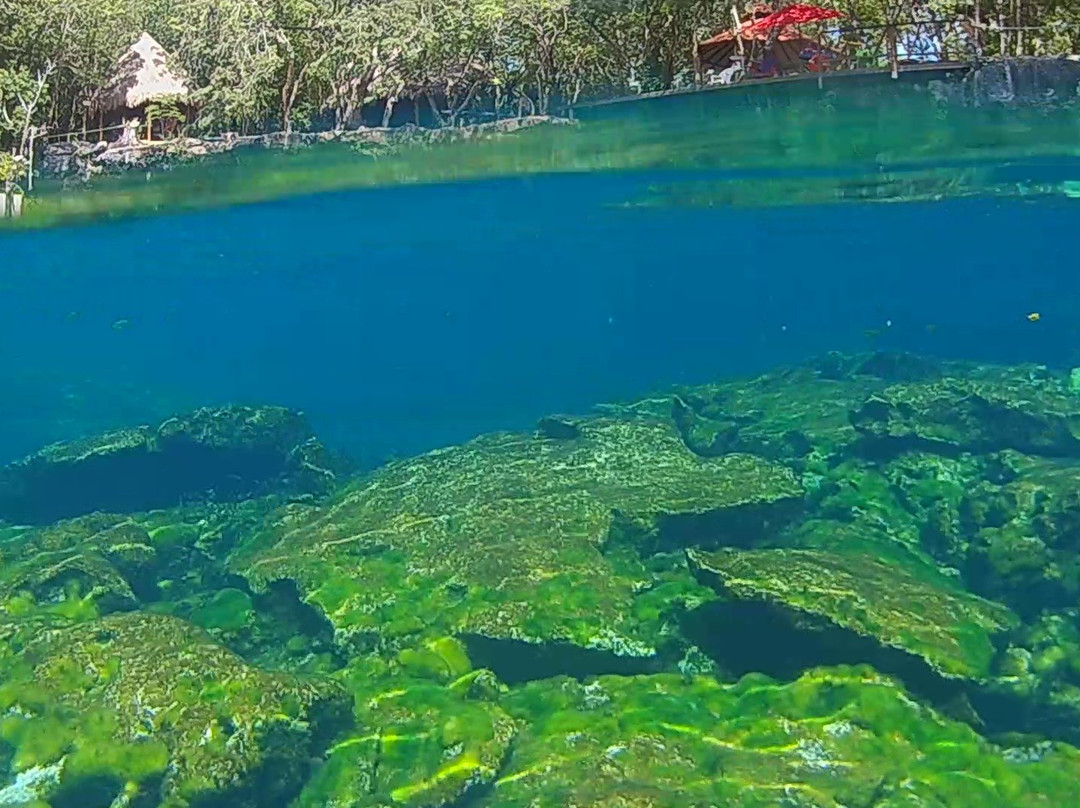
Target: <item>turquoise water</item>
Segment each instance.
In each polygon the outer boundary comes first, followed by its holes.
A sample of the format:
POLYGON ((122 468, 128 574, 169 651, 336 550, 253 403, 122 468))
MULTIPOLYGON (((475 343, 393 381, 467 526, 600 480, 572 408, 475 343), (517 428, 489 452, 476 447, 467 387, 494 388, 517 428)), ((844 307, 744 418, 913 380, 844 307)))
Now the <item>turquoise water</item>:
POLYGON ((468 184, 336 193, 201 213, 6 236, 0 349, 9 381, 0 433, 1 454, 11 460, 44 444, 93 430, 159 419, 178 409, 233 401, 278 403, 304 410, 335 443, 369 461, 431 449, 493 429, 526 427, 545 412, 570 411, 671 385, 760 372, 830 350, 857 351, 875 347, 1002 362, 1032 361, 1068 368, 1077 363, 1078 283, 1066 251, 1078 208, 1067 198, 741 209, 638 209, 613 206, 656 180, 646 172, 481 181, 468 184), (1044 315, 1037 324, 1024 319, 1033 310, 1044 315))
POLYGON ((313 192, 370 165, 346 149, 257 157, 97 185, 79 200, 144 200, 142 213, 0 234, 0 805, 24 808, 627 808, 902 808, 1070 806, 1080 768, 1080 372, 1080 280, 1071 257, 1078 218, 1073 110, 932 108, 907 98, 820 104, 810 119, 783 98, 739 107, 750 118, 799 121, 793 132, 711 139, 718 109, 693 96, 585 122, 576 130, 401 158, 410 182, 313 192), (454 155, 489 168, 452 181, 420 181, 454 155), (277 189, 260 202, 218 205, 244 184, 277 189), (289 194, 273 183, 305 172, 317 179, 289 194), (600 141, 604 159, 577 160, 600 141))

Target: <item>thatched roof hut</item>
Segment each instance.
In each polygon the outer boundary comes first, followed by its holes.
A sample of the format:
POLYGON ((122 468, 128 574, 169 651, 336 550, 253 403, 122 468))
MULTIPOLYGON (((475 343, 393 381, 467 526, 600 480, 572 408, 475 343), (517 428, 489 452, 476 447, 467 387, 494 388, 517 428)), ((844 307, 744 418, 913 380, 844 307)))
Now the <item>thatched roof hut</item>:
POLYGON ((136 110, 151 102, 172 98, 182 102, 189 96, 189 88, 183 77, 168 66, 169 56, 162 47, 152 36, 144 32, 139 38, 119 59, 116 70, 112 78, 100 92, 98 103, 100 111, 106 114, 119 109, 136 110))

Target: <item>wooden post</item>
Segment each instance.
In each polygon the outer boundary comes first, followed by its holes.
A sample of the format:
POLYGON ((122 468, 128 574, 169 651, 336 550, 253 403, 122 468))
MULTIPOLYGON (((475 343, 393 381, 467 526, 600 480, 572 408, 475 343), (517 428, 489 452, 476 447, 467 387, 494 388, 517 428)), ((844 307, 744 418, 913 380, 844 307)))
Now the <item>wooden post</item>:
MULTIPOLYGON (((152 120, 151 116, 147 113, 147 141, 152 143, 152 120)), ((286 138, 286 145, 288 144, 288 140, 286 138)))
POLYGON ((731 12, 734 22, 734 28, 733 30, 740 55, 743 60, 743 65, 744 71, 747 67, 745 57, 745 48, 740 34, 741 24, 741 20, 735 6, 731 6, 731 12))

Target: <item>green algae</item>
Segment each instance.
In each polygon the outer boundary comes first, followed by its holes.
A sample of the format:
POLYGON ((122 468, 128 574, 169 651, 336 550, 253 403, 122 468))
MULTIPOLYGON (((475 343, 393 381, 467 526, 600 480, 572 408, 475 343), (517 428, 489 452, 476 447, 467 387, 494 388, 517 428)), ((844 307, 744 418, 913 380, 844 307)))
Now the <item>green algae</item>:
POLYGON ((223 792, 235 794, 236 805, 260 804, 250 791, 254 786, 285 795, 303 781, 309 755, 318 750, 337 718, 319 715, 336 704, 337 710, 348 714, 346 694, 328 682, 264 673, 251 668, 197 630, 173 618, 124 613, 56 630, 7 624, 8 637, 22 645, 19 656, 0 663, 5 677, 0 702, 7 709, 0 735, 13 749, 16 770, 64 761, 57 794, 75 794, 92 782, 108 781, 116 793, 140 794, 152 804, 180 804, 223 792), (210 699, 205 694, 214 687, 219 691, 210 699))
POLYGON ((1068 746, 1050 746, 1021 763, 1019 755, 990 746, 966 725, 951 721, 913 702, 895 682, 865 667, 811 670, 789 685, 754 674, 732 685, 705 678, 686 679, 666 674, 637 677, 601 677, 587 684, 563 679, 532 683, 512 692, 502 702, 509 713, 526 723, 511 757, 484 806, 630 805, 759 807, 781 805, 827 808, 856 805, 962 807, 983 800, 995 805, 1041 805, 1069 799, 1070 781, 1080 770, 1080 756, 1068 746))
POLYGON ((208 603, 193 611, 190 617, 190 621, 209 630, 228 632, 236 632, 248 627, 254 619, 254 610, 252 600, 248 594, 238 589, 226 588, 215 593, 208 603))
POLYGON ((870 396, 852 415, 852 422, 860 434, 873 439, 940 448, 943 452, 954 451, 988 452, 1010 449, 1031 454, 1055 456, 1080 455, 1080 402, 1069 392, 1065 378, 1038 367, 1007 368, 969 365, 960 372, 932 382, 896 384, 870 396))
POLYGON ((885 645, 916 655, 943 677, 988 678, 994 653, 993 636, 1015 625, 1017 620, 1006 608, 967 594, 944 579, 932 582, 929 570, 922 574, 863 555, 847 555, 811 550, 777 549, 750 551, 689 552, 691 563, 699 576, 733 599, 765 602, 797 614, 815 617, 885 645))
POLYGON ((690 453, 672 426, 650 420, 597 418, 577 421, 579 437, 561 441, 537 435, 494 435, 387 467, 348 487, 319 510, 284 512, 275 542, 261 534, 231 556, 230 567, 259 587, 281 578, 296 580, 307 602, 321 608, 345 642, 371 635, 393 642, 417 633, 438 636, 468 634, 534 643, 556 641, 624 656, 649 656, 655 652, 655 627, 637 625, 632 611, 636 594, 649 588, 653 578, 634 553, 606 551, 613 536, 634 536, 644 547, 666 529, 680 538, 693 531, 694 519, 719 512, 752 510, 762 521, 797 502, 802 491, 789 470, 743 453, 708 460, 690 453))
POLYGON ((762 375, 754 379, 678 388, 674 395, 657 396, 630 404, 608 406, 609 410, 672 418, 689 447, 701 456, 719 456, 729 452, 746 452, 783 461, 799 461, 814 466, 815 462, 841 451, 860 437, 849 421, 848 413, 873 391, 885 387, 883 381, 868 377, 855 380, 827 378, 814 368, 799 368, 762 375))
MULTIPOLYGON (((330 805, 353 808, 371 806, 400 805, 410 807, 452 805, 491 784, 509 753, 519 725, 493 701, 504 690, 487 670, 470 671, 448 682, 444 671, 421 669, 426 678, 411 677, 412 665, 390 666, 373 658, 360 658, 338 676, 354 695, 358 733, 344 736, 328 751, 326 762, 312 778, 294 804, 296 808, 313 808, 330 805)), ((437 641, 425 646, 464 664, 462 647, 447 648, 445 642, 437 641)))
POLYGON ((283 805, 299 791, 296 806, 731 806, 900 807, 1068 805, 1078 768, 1076 749, 1043 738, 1074 740, 1080 709, 1080 619, 1075 610, 1080 518, 1068 407, 1055 397, 1065 381, 1038 369, 989 368, 876 354, 824 358, 805 368, 695 388, 612 409, 610 417, 547 419, 534 435, 494 435, 387 467, 343 485, 323 502, 274 496, 129 514, 93 514, 40 527, 0 529, 0 763, 12 761, 11 774, 58 769, 54 808, 71 808, 90 783, 135 806, 283 805), (749 643, 720 648, 699 640, 717 615, 738 620, 746 603, 783 617, 744 625, 749 643), (912 676, 908 657, 972 701, 966 708, 912 676), (839 660, 871 662, 906 685, 866 668, 806 669, 839 660), (788 667, 756 666, 755 645, 792 660, 788 667), (261 670, 251 663, 330 675, 311 678, 261 670), (857 637, 838 658, 828 648, 838 635, 857 637), (1043 736, 1013 739, 1004 732, 1018 729, 1043 736), (915 698, 949 709, 947 719, 915 698))
POLYGON ((304 417, 283 407, 232 407, 202 409, 170 418, 156 426, 140 426, 53 445, 0 469, 0 517, 21 523, 44 524, 97 511, 142 511, 213 493, 215 500, 245 499, 270 490, 317 493, 334 484, 336 464, 311 433, 304 417))
POLYGON ((413 676, 448 681, 456 680, 472 671, 472 666, 466 647, 459 641, 451 637, 444 637, 425 642, 420 648, 406 648, 398 653, 397 660, 404 670, 413 676))
POLYGON ((1063 607, 1073 604, 1080 595, 1080 496, 1077 492, 1080 481, 1080 465, 1073 460, 1030 457, 1013 453, 1002 459, 1008 470, 1003 479, 986 481, 970 490, 964 502, 969 545, 967 563, 972 586, 986 594, 1004 599, 1022 612, 1031 614, 1049 606, 1063 607))

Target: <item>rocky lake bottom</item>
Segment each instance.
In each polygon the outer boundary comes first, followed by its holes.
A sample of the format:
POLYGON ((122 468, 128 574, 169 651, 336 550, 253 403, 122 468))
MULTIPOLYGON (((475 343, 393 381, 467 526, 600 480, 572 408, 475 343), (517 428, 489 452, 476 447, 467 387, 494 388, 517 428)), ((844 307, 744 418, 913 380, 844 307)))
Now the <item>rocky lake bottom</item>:
POLYGON ((584 415, 550 415, 529 432, 496 433, 359 473, 320 440, 300 413, 275 406, 210 408, 42 449, 0 472, 0 806, 31 808, 507 807, 786 806, 793 808, 917 808, 1069 805, 1080 777, 1080 399, 1067 374, 1036 366, 995 366, 880 352, 832 355, 753 378, 667 389, 641 401, 605 404, 584 415))

